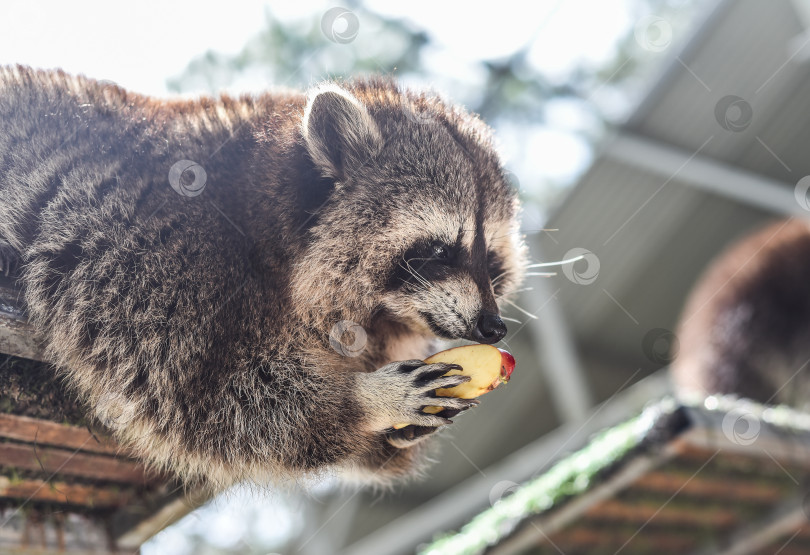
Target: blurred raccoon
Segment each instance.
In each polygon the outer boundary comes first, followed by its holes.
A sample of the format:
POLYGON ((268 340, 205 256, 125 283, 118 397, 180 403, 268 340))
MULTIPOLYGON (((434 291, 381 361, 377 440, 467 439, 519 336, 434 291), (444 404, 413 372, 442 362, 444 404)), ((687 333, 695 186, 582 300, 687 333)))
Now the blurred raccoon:
POLYGON ((28 311, 48 356, 68 384, 119 440, 157 467, 174 471, 186 481, 221 487, 243 479, 265 482, 338 471, 380 484, 416 473, 425 459, 423 439, 477 401, 435 397, 435 388, 454 386, 469 378, 443 376, 449 365, 423 363, 438 336, 494 344, 507 334, 497 304, 521 282, 524 250, 518 227, 516 195, 507 183, 488 128, 476 117, 431 95, 411 93, 381 78, 324 84, 308 92, 280 91, 254 96, 160 100, 59 71, 37 71, 18 66, 0 69, 0 265, 16 272, 28 311), (438 416, 420 412, 428 404, 445 408, 438 416))
POLYGON ((810 282, 810 223, 797 219, 774 222, 734 244, 711 265, 694 289, 685 308, 678 333, 680 344, 679 354, 671 370, 677 390, 683 395, 703 397, 713 394, 733 394, 769 404, 786 404, 805 409, 810 408, 810 296, 806 293, 810 282))

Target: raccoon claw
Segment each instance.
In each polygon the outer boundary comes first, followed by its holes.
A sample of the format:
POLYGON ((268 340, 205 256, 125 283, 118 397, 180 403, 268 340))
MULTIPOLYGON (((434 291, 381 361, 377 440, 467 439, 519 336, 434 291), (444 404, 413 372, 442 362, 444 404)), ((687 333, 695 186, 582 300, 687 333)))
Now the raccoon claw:
MULTIPOLYGON (((403 428, 389 430, 386 434, 386 438, 390 444, 398 448, 406 448, 414 445, 440 429, 440 427, 432 426, 409 425, 403 428)), ((442 404, 455 406, 460 408, 450 408, 446 406, 443 410, 435 414, 434 416, 444 419, 447 424, 453 423, 451 418, 468 409, 478 405, 481 402, 477 399, 465 399, 438 397, 435 398, 442 401, 433 402, 433 406, 437 406, 442 404)), ((435 396, 435 391, 432 391, 433 395, 435 396)))
POLYGON ((448 410, 464 410, 478 403, 474 400, 470 400, 436 396, 436 389, 452 387, 468 381, 471 377, 462 375, 444 376, 451 370, 460 368, 456 365, 443 363, 428 364, 420 360, 409 360, 387 364, 373 373, 358 375, 360 396, 365 402, 366 412, 369 416, 369 423, 372 430, 393 435, 400 442, 417 440, 419 436, 409 439, 404 436, 413 432, 398 432, 409 427, 439 428, 453 423, 446 415, 448 410), (426 406, 438 406, 446 409, 439 414, 430 414, 422 411, 426 406))

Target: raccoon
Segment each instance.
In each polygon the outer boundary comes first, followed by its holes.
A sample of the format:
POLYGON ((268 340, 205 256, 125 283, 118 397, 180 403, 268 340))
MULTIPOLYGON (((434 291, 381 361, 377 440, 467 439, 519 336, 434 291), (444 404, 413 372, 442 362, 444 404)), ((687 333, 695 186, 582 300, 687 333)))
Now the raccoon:
POLYGON ((14 270, 31 321, 55 370, 117 438, 156 468, 217 489, 241 480, 278 481, 336 471, 382 484, 417 473, 424 466, 427 437, 477 401, 435 397, 435 389, 463 383, 463 376, 442 377, 452 366, 421 362, 436 346, 436 337, 494 344, 507 334, 498 306, 521 282, 526 248, 519 233, 517 196, 507 181, 489 129, 476 116, 431 94, 406 91, 389 79, 375 78, 325 83, 304 92, 280 90, 252 96, 164 100, 136 94, 115 85, 57 71, 41 71, 19 66, 0 69, 0 264, 14 270), (426 404, 444 407, 437 416, 421 412, 426 404))
POLYGON ((805 295, 810 279, 810 223, 797 218, 771 223, 733 245, 712 264, 696 286, 686 305, 677 334, 680 342, 679 354, 671 369, 676 388, 683 396, 702 397, 713 394, 732 394, 768 404, 785 404, 804 409, 810 408, 810 297, 805 295))

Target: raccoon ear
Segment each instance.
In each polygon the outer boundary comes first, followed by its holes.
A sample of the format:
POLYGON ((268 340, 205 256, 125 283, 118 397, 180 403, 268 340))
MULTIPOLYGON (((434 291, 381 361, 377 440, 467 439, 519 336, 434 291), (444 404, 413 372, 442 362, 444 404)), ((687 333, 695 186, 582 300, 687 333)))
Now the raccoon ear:
POLYGON ((302 123, 302 132, 307 150, 312 160, 325 176, 339 180, 344 180, 351 175, 354 169, 362 166, 378 153, 382 146, 382 139, 378 126, 367 110, 352 94, 336 85, 328 84, 317 88, 310 92, 302 123))

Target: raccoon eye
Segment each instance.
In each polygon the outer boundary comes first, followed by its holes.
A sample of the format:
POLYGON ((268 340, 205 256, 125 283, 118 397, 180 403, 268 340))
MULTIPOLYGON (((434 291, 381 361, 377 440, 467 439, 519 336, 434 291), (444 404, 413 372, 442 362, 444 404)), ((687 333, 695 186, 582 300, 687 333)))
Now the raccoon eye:
POLYGON ((449 259, 451 255, 449 246, 439 241, 436 241, 431 244, 431 250, 432 258, 440 260, 445 260, 449 259))

